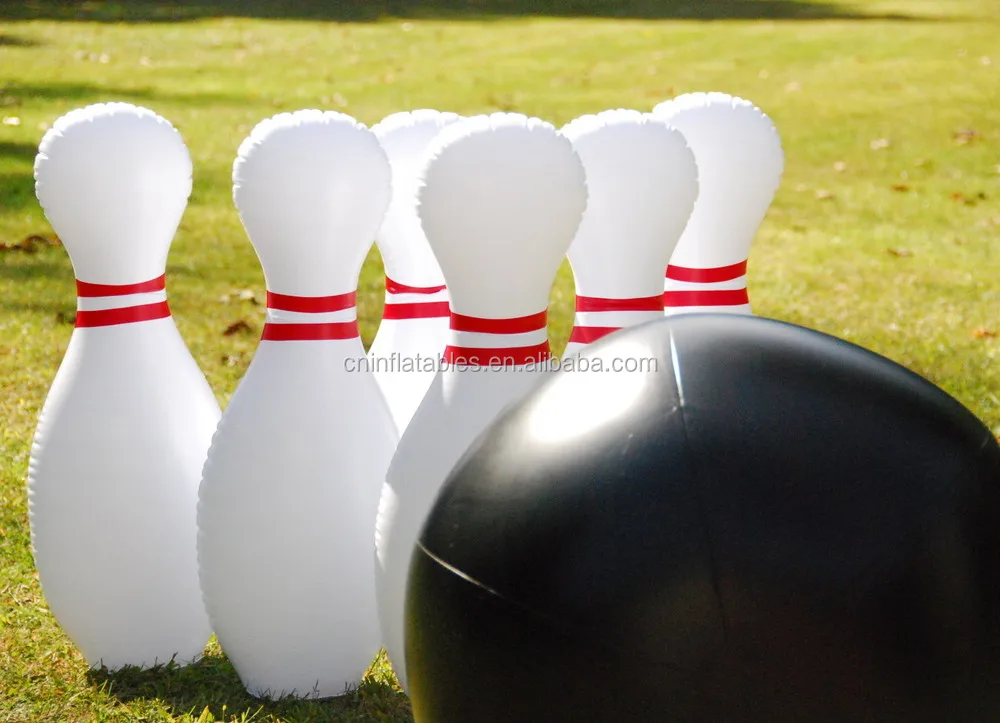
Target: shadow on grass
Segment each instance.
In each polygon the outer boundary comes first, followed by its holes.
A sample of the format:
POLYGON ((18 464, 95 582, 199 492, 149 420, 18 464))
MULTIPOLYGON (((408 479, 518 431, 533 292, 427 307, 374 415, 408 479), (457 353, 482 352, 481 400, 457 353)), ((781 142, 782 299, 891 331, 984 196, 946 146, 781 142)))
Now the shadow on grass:
MULTIPOLYGON (((37 148, 28 144, 17 144, 7 143, 0 145, 0 158, 8 157, 16 159, 19 167, 23 164, 28 168, 24 171, 9 173, 0 173, 0 207, 5 211, 17 211, 29 208, 37 208, 38 204, 34 191, 33 162, 37 148), (21 155, 24 151, 19 149, 17 153, 9 152, 6 146, 28 146, 31 150, 30 155, 21 155)), ((0 237, 0 243, 11 243, 17 240, 0 237)))
POLYGON ((150 88, 133 88, 107 87, 95 84, 60 82, 56 81, 45 83, 5 83, 0 86, 0 103, 10 106, 21 105, 24 98, 32 101, 45 100, 63 100, 103 102, 118 101, 159 101, 175 103, 183 103, 195 106, 205 106, 229 103, 246 103, 246 98, 241 96, 215 93, 181 94, 167 93, 150 88))
MULTIPOLYGON (((10 159, 14 159, 22 162, 26 161, 33 164, 37 149, 35 145, 28 143, 21 143, 0 141, 0 158, 10 159)), ((0 197, 4 197, 1 193, 0 197)))
POLYGON ((43 44, 36 40, 0 33, 0 47, 36 47, 43 44))
POLYGON ((191 713, 196 717, 207 708, 216 720, 239 720, 242 713, 249 719, 262 715, 271 715, 288 720, 307 720, 319 723, 343 721, 348 710, 351 720, 394 723, 413 723, 407 696, 387 683, 368 678, 358 687, 337 698, 312 701, 288 699, 273 701, 257 699, 248 694, 234 669, 224 656, 208 656, 191 665, 181 667, 172 664, 149 670, 126 669, 114 672, 90 670, 87 675, 90 681, 108 695, 123 703, 141 700, 159 700, 176 716, 191 713))
MULTIPOLYGON (((38 279, 50 280, 65 285, 67 291, 73 292, 72 303, 68 308, 75 311, 75 282, 69 260, 65 255, 61 262, 45 259, 32 259, 30 263, 0 263, 0 281, 27 282, 38 279)), ((30 258, 38 253, 29 254, 13 251, 0 251, 0 259, 17 253, 30 258)), ((0 308, 7 308, 7 305, 17 303, 9 299, 0 300, 0 308)), ((28 307, 32 310, 40 310, 37 304, 19 304, 22 308, 28 307)), ((63 310, 61 304, 59 310, 63 310)))
POLYGON ((832 4, 824 0, 261 0, 192 2, 137 0, 129 2, 85 2, 81 0, 0 0, 0 18, 11 20, 38 19, 107 22, 176 22, 218 17, 319 20, 343 22, 369 22, 387 18, 473 20, 527 16, 710 20, 735 19, 815 20, 833 19, 878 20, 942 19, 895 13, 888 14, 865 11, 862 3, 832 4))

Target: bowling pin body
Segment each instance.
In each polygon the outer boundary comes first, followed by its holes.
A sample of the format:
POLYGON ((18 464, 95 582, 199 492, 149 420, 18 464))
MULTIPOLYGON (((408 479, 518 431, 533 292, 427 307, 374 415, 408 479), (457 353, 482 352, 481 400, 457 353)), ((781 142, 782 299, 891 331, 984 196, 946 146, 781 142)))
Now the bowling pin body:
POLYGON ((698 192, 697 165, 682 133, 649 114, 626 110, 612 110, 581 117, 566 125, 560 132, 571 140, 586 169, 588 192, 587 208, 568 254, 576 285, 576 312, 573 329, 563 359, 570 359, 592 342, 617 330, 663 317, 663 272, 691 214, 698 192))
POLYGON ((196 550, 196 505, 200 471, 220 414, 216 399, 179 334, 167 305, 164 276, 166 256, 191 191, 191 160, 178 132, 166 121, 147 109, 116 103, 78 109, 59 119, 41 142, 35 167, 36 191, 43 209, 70 255, 77 281, 78 307, 74 331, 40 415, 29 464, 28 491, 32 543, 41 586, 53 615, 93 668, 149 667, 170 662, 187 664, 200 656, 211 632, 198 585, 196 550))
POLYGON ((388 472, 380 503, 377 534, 379 608, 386 648, 400 683, 405 687, 405 594, 411 557, 420 529, 450 470, 479 433, 508 405, 532 389, 551 369, 546 321, 549 291, 587 203, 584 170, 569 141, 547 123, 514 113, 470 118, 445 128, 432 145, 418 197, 418 212, 430 244, 444 274, 451 300, 450 332, 442 366, 402 437, 388 472))
POLYGON ((680 96, 655 107, 653 113, 681 131, 695 154, 699 172, 699 195, 690 219, 671 257, 665 280, 665 306, 667 315, 701 311, 752 314, 747 287, 747 262, 753 239, 779 187, 784 165, 784 156, 779 137, 772 121, 749 101, 721 93, 693 93, 680 96))
POLYGON ((378 385, 363 363, 364 351, 357 329, 356 294, 359 270, 390 198, 390 167, 373 133, 350 117, 333 112, 301 111, 262 121, 242 144, 234 169, 234 201, 263 267, 268 291, 267 319, 256 354, 223 416, 208 455, 200 490, 198 547, 201 581, 207 608, 220 643, 250 694, 264 698, 338 696, 359 682, 381 645, 374 591, 374 528, 381 484, 398 437, 378 385))
POLYGON ((382 319, 368 355, 369 365, 385 396, 398 431, 402 434, 433 380, 447 341, 449 316, 448 295, 441 270, 429 246, 416 212, 416 183, 429 145, 442 128, 460 119, 459 115, 427 109, 390 115, 372 128, 390 160, 393 178, 392 200, 376 240, 384 263, 386 295, 382 319))

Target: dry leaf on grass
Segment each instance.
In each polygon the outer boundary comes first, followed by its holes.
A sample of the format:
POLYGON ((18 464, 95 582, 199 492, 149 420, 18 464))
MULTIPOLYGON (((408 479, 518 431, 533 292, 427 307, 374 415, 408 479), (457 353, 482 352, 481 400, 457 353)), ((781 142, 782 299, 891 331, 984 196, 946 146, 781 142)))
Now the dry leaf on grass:
POLYGON ((829 200, 834 198, 834 194, 832 192, 822 189, 816 191, 815 196, 816 200, 829 200))
POLYGON ((975 129, 961 129, 953 133, 953 139, 957 145, 967 145, 981 138, 981 134, 975 129))
POLYGON ((986 200, 987 197, 985 193, 980 191, 973 195, 967 195, 961 192, 956 191, 951 194, 951 199, 969 206, 974 206, 980 201, 986 200))
POLYGON ((240 320, 228 326, 223 332, 223 336, 231 336, 240 333, 252 333, 253 329, 245 320, 240 320))
POLYGON ((892 191, 901 192, 908 192, 911 188, 905 184, 895 184, 890 187, 892 191))
POLYGON ((58 246, 62 244, 58 238, 34 234, 10 244, 0 243, 0 252, 7 251, 17 251, 29 253, 33 253, 37 251, 39 246, 58 246))
POLYGON ((976 328, 972 333, 973 338, 980 339, 989 338, 993 338, 997 336, 997 332, 988 329, 982 328, 976 328))
POLYGON ((898 257, 909 257, 913 256, 913 252, 911 250, 899 248, 887 248, 886 252, 890 255, 898 257))

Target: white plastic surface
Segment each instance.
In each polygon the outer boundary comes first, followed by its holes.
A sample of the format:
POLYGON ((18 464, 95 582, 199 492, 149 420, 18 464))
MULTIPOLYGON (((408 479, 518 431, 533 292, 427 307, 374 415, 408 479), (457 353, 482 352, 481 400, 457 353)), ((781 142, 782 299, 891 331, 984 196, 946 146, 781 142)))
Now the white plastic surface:
MULTIPOLYGON (((172 660, 183 665, 199 657, 211 633, 199 590, 196 557, 196 504, 201 468, 219 417, 219 405, 170 317, 143 322, 75 329, 42 410, 31 453, 28 481, 30 526, 36 565, 47 604, 63 629, 93 667, 151 666, 172 660)), ((35 165, 36 191, 42 207, 69 254, 78 280, 119 285, 146 282, 163 274, 168 250, 191 190, 191 161, 180 135, 167 121, 146 109, 123 104, 105 104, 78 109, 59 119, 43 138, 35 165)), ((164 292, 80 299, 79 309, 119 308, 164 300, 164 292)))
POLYGON ((379 140, 389 160, 392 170, 392 195, 391 202, 376 239, 387 275, 395 281, 411 286, 437 286, 445 283, 444 277, 423 231, 416 209, 418 181, 426 161, 430 145, 443 128, 462 119, 458 114, 428 109, 395 113, 383 119, 371 129, 379 140))
MULTIPOLYGON (((516 114, 496 114, 465 119, 444 129, 433 144, 418 198, 418 213, 449 287, 453 313, 489 319, 506 319, 537 314, 547 309, 550 287, 579 224, 587 199, 584 169, 570 142, 546 122, 516 114)), ((448 366, 439 372, 401 439, 390 468, 380 503, 377 534, 379 607, 387 651, 401 684, 405 687, 404 618, 405 593, 412 551, 427 514, 452 467, 476 437, 506 407, 541 382, 549 368, 538 365, 496 369, 448 366)), ((496 348, 502 357, 502 346, 534 344, 548 340, 545 327, 535 331, 511 335, 453 331, 450 344, 496 348)))
MULTIPOLYGON (((749 101, 721 93, 692 93, 679 96, 656 106, 652 113, 682 131, 695 155, 699 170, 699 196, 690 220, 669 262, 677 266, 701 269, 733 265, 748 260, 752 242, 780 184, 784 166, 784 155, 778 134, 769 117, 749 101)), ((746 276, 730 281, 707 285, 693 282, 665 282, 665 290, 746 288, 746 276)), ((668 309, 667 314, 704 310, 718 312, 751 313, 750 304, 730 307, 695 307, 668 309)))
MULTIPOLYGON (((418 176, 423 167, 429 145, 442 128, 460 119, 457 114, 425 109, 392 114, 372 127, 391 163, 393 190, 391 204, 376 239, 388 279, 411 287, 432 288, 444 285, 444 277, 425 236, 416 211, 416 193, 418 176)), ((436 366, 429 361, 439 359, 447 342, 448 318, 444 317, 401 319, 382 319, 368 354, 375 377, 386 398, 398 431, 402 434, 436 374, 436 366)), ((385 303, 428 304, 448 302, 447 289, 431 294, 393 294, 387 290, 385 303)))
MULTIPOLYGON (((573 271, 577 296, 617 299, 632 299, 662 296, 664 271, 690 216, 698 193, 698 172, 695 158, 683 135, 665 121, 639 111, 619 109, 579 117, 560 131, 572 141, 586 169, 589 201, 577 234, 567 254, 573 271)), ((663 317, 662 308, 658 310, 576 311, 574 322, 576 327, 608 327, 623 328, 663 317)), ((578 354, 588 344, 570 341, 562 358, 578 354)))
MULTIPOLYGON (((257 697, 330 697, 344 694, 348 685, 357 685, 381 645, 374 591, 374 529, 380 486, 398 438, 387 407, 373 376, 365 368, 362 341, 355 339, 307 341, 261 341, 251 364, 225 412, 208 455, 200 491, 198 547, 202 588, 216 635, 249 692, 257 697), (345 369, 346 358, 359 371, 345 369)), ((234 168, 234 198, 245 228, 261 260, 269 290, 287 295, 330 296, 356 291, 360 268, 390 199, 390 166, 373 133, 350 117, 334 112, 302 111, 261 121, 241 147, 234 168)), ((356 307, 318 314, 269 310, 268 323, 318 323, 356 319, 356 307)))

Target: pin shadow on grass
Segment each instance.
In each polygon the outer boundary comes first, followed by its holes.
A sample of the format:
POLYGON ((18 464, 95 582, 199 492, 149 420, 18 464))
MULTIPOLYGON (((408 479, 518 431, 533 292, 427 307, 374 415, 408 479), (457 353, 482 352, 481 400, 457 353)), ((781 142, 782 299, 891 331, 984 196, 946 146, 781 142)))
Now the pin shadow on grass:
POLYGON ((816 20, 880 20, 941 19, 898 13, 866 12, 861 3, 839 4, 810 0, 550 0, 543 2, 536 0, 260 0, 201 2, 154 2, 147 0, 128 2, 88 2, 68 0, 0 0, 0 18, 10 20, 58 20, 92 22, 129 22, 133 23, 180 22, 220 17, 238 17, 266 19, 324 20, 338 22, 372 22, 388 18, 407 19, 484 20, 517 17, 581 17, 639 19, 722 20, 729 19, 816 20))
POLYGON ((258 699, 248 694, 234 669, 223 654, 209 654, 192 664, 182 667, 173 662, 147 669, 127 668, 112 672, 102 668, 87 671, 88 680, 104 694, 124 704, 145 700, 159 701, 175 716, 189 714, 198 719, 207 710, 211 717, 204 719, 223 721, 253 721, 259 716, 276 716, 287 721, 307 721, 319 723, 374 723, 378 721, 412 721, 408 698, 376 671, 368 675, 357 688, 348 689, 342 697, 317 700, 286 698, 274 701, 258 699))

